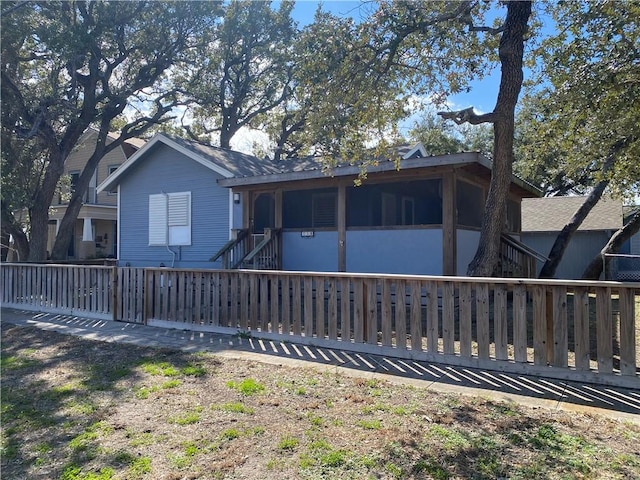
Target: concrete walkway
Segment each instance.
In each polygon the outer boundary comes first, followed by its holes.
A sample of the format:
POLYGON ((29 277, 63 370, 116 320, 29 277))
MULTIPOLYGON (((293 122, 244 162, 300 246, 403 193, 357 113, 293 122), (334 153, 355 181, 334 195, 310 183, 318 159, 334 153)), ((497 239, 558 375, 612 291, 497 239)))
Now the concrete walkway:
POLYGON ((478 396, 499 401, 511 401, 530 406, 558 410, 591 413, 640 424, 640 388, 635 390, 518 375, 393 358, 379 355, 363 354, 340 350, 255 339, 223 334, 205 333, 161 328, 121 322, 94 320, 75 316, 39 313, 3 308, 0 317, 2 323, 33 327, 92 340, 126 343, 142 346, 172 348, 190 352, 208 351, 220 356, 295 367, 302 365, 320 370, 339 370, 343 374, 361 377, 375 377, 396 383, 410 384, 435 391, 478 396))

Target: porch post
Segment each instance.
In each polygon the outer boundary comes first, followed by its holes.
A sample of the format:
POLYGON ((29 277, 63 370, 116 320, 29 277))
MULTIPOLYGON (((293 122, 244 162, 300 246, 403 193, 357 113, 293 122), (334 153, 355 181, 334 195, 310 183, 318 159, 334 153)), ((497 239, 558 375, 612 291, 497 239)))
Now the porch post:
POLYGON ((242 229, 251 229, 251 220, 253 208, 252 204, 253 200, 253 195, 247 191, 241 192, 242 197, 241 201, 242 209, 242 229))
POLYGON ((456 184, 453 171, 444 173, 442 180, 442 214, 443 254, 443 275, 456 275, 456 256, 457 254, 456 241, 455 198, 456 200, 455 187, 456 184))
POLYGON ((282 269, 283 262, 282 237, 283 213, 283 193, 282 189, 277 189, 274 193, 274 205, 275 211, 274 226, 278 232, 279 240, 277 243, 277 269, 282 269))
POLYGON ((95 256, 96 252, 95 241, 93 237, 92 220, 90 217, 85 217, 83 220, 83 233, 82 240, 80 244, 78 255, 78 259, 86 259, 90 257, 95 256))
POLYGON ((337 222, 338 234, 338 272, 346 272, 346 187, 344 183, 340 183, 338 186, 337 222))

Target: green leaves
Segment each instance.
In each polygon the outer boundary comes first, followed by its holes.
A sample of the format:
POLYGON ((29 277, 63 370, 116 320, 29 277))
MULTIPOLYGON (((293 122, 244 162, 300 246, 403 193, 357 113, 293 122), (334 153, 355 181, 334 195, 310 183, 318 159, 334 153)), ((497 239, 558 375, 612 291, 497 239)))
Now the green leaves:
MULTIPOLYGON (((548 86, 529 95, 525 102, 527 106, 522 115, 523 127, 527 137, 527 148, 523 150, 525 160, 535 169, 535 163, 541 164, 541 171, 551 173, 544 179, 548 184, 563 183, 579 191, 601 180, 609 181, 611 190, 619 194, 633 195, 638 190, 640 182, 640 167, 637 161, 640 150, 640 77, 640 3, 599 1, 586 3, 566 2, 555 5, 550 9, 559 33, 543 42, 536 53, 539 57, 542 75, 539 80, 547 82, 548 86), (614 159, 614 167, 604 174, 602 166, 610 158, 614 159)), ((556 184, 554 188, 562 191, 562 185, 556 184)))

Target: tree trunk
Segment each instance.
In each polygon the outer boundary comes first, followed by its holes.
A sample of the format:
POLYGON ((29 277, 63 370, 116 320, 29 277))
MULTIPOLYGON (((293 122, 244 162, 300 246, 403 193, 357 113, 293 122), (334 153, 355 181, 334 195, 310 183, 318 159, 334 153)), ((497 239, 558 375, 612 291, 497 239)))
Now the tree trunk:
POLYGON ((29 210, 30 231, 29 234, 29 255, 27 260, 30 262, 44 262, 47 258, 47 251, 49 208, 56 190, 57 184, 64 170, 65 155, 55 146, 50 149, 49 163, 43 181, 42 186, 38 191, 34 199, 32 206, 29 210))
POLYGON ((556 238, 554 243, 549 253, 548 258, 541 270, 539 278, 553 278, 573 235, 577 230, 589 213, 601 198, 604 191, 609 182, 608 180, 602 180, 596 186, 582 204, 569 222, 563 228, 556 238))
MULTIPOLYGON (((1 212, 2 234, 3 242, 3 246, 9 247, 9 241, 8 237, 10 234, 13 238, 14 247, 18 254, 17 261, 25 261, 29 255, 29 241, 21 225, 16 220, 12 213, 7 210, 6 204, 2 201, 1 212)), ((1 260, 6 262, 6 257, 1 260)))
MULTIPOLYGON (((599 255, 592 260, 583 273, 582 278, 586 280, 598 280, 603 270, 603 255, 613 253, 617 253, 622 245, 630 238, 640 230, 640 209, 638 209, 624 227, 616 231, 601 251, 599 255)), ((605 264, 609 264, 609 259, 605 258, 605 264)))
POLYGON ((232 111, 231 108, 224 108, 222 111, 222 120, 220 130, 220 148, 231 149, 230 144, 231 140, 237 131, 238 129, 237 123, 232 111))
POLYGON ((485 207, 478 249, 468 268, 468 276, 493 276, 497 271, 500 247, 500 236, 505 223, 506 204, 511 181, 513 158, 513 146, 515 109, 523 80, 523 65, 524 40, 531 11, 531 1, 518 2, 514 1, 507 4, 507 14, 499 48, 499 55, 501 63, 501 79, 497 102, 494 111, 494 144, 493 167, 489 191, 485 207))
POLYGON ((78 216, 83 204, 82 200, 88 188, 92 177, 100 161, 107 152, 113 150, 115 144, 120 146, 121 142, 112 142, 107 149, 105 144, 107 133, 99 132, 96 147, 92 155, 88 160, 79 178, 64 215, 60 223, 51 255, 52 260, 65 260, 67 257, 68 248, 75 232, 75 227, 78 216))

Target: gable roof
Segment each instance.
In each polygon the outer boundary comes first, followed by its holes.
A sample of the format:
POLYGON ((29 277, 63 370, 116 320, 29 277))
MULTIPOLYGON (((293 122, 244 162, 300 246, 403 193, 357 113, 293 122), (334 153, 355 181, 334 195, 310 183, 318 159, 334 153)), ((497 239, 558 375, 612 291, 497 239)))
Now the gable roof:
MULTIPOLYGON (((113 190, 129 169, 160 142, 182 153, 193 160, 220 174, 223 178, 218 180, 218 184, 225 187, 266 184, 280 182, 319 178, 330 176, 351 176, 361 174, 362 166, 358 164, 342 163, 329 167, 323 162, 322 158, 314 157, 295 158, 274 162, 268 159, 260 159, 254 156, 193 141, 161 134, 157 134, 102 183, 98 187, 98 191, 113 190)), ((398 149, 402 169, 444 166, 480 165, 490 172, 492 167, 491 162, 478 152, 465 152, 453 154, 427 156, 424 147, 419 143, 413 147, 403 146, 398 149)), ((393 159, 381 159, 366 167, 368 173, 397 171, 397 162, 393 159)), ((517 177, 513 176, 511 181, 537 197, 542 193, 538 189, 517 177)))
MULTIPOLYGON (((522 232, 559 232, 571 219, 575 213, 584 202, 586 198, 585 196, 569 196, 565 197, 528 198, 522 199, 522 232)), ((618 230, 623 224, 623 215, 622 202, 608 197, 603 197, 592 209, 578 229, 580 231, 618 230)))
POLYGON ((231 178, 238 176, 252 175, 276 172, 275 166, 270 168, 268 162, 264 162, 253 156, 234 151, 162 134, 157 134, 133 155, 102 183, 98 187, 98 192, 113 190, 127 172, 131 168, 144 157, 158 144, 164 144, 226 178, 231 178))

